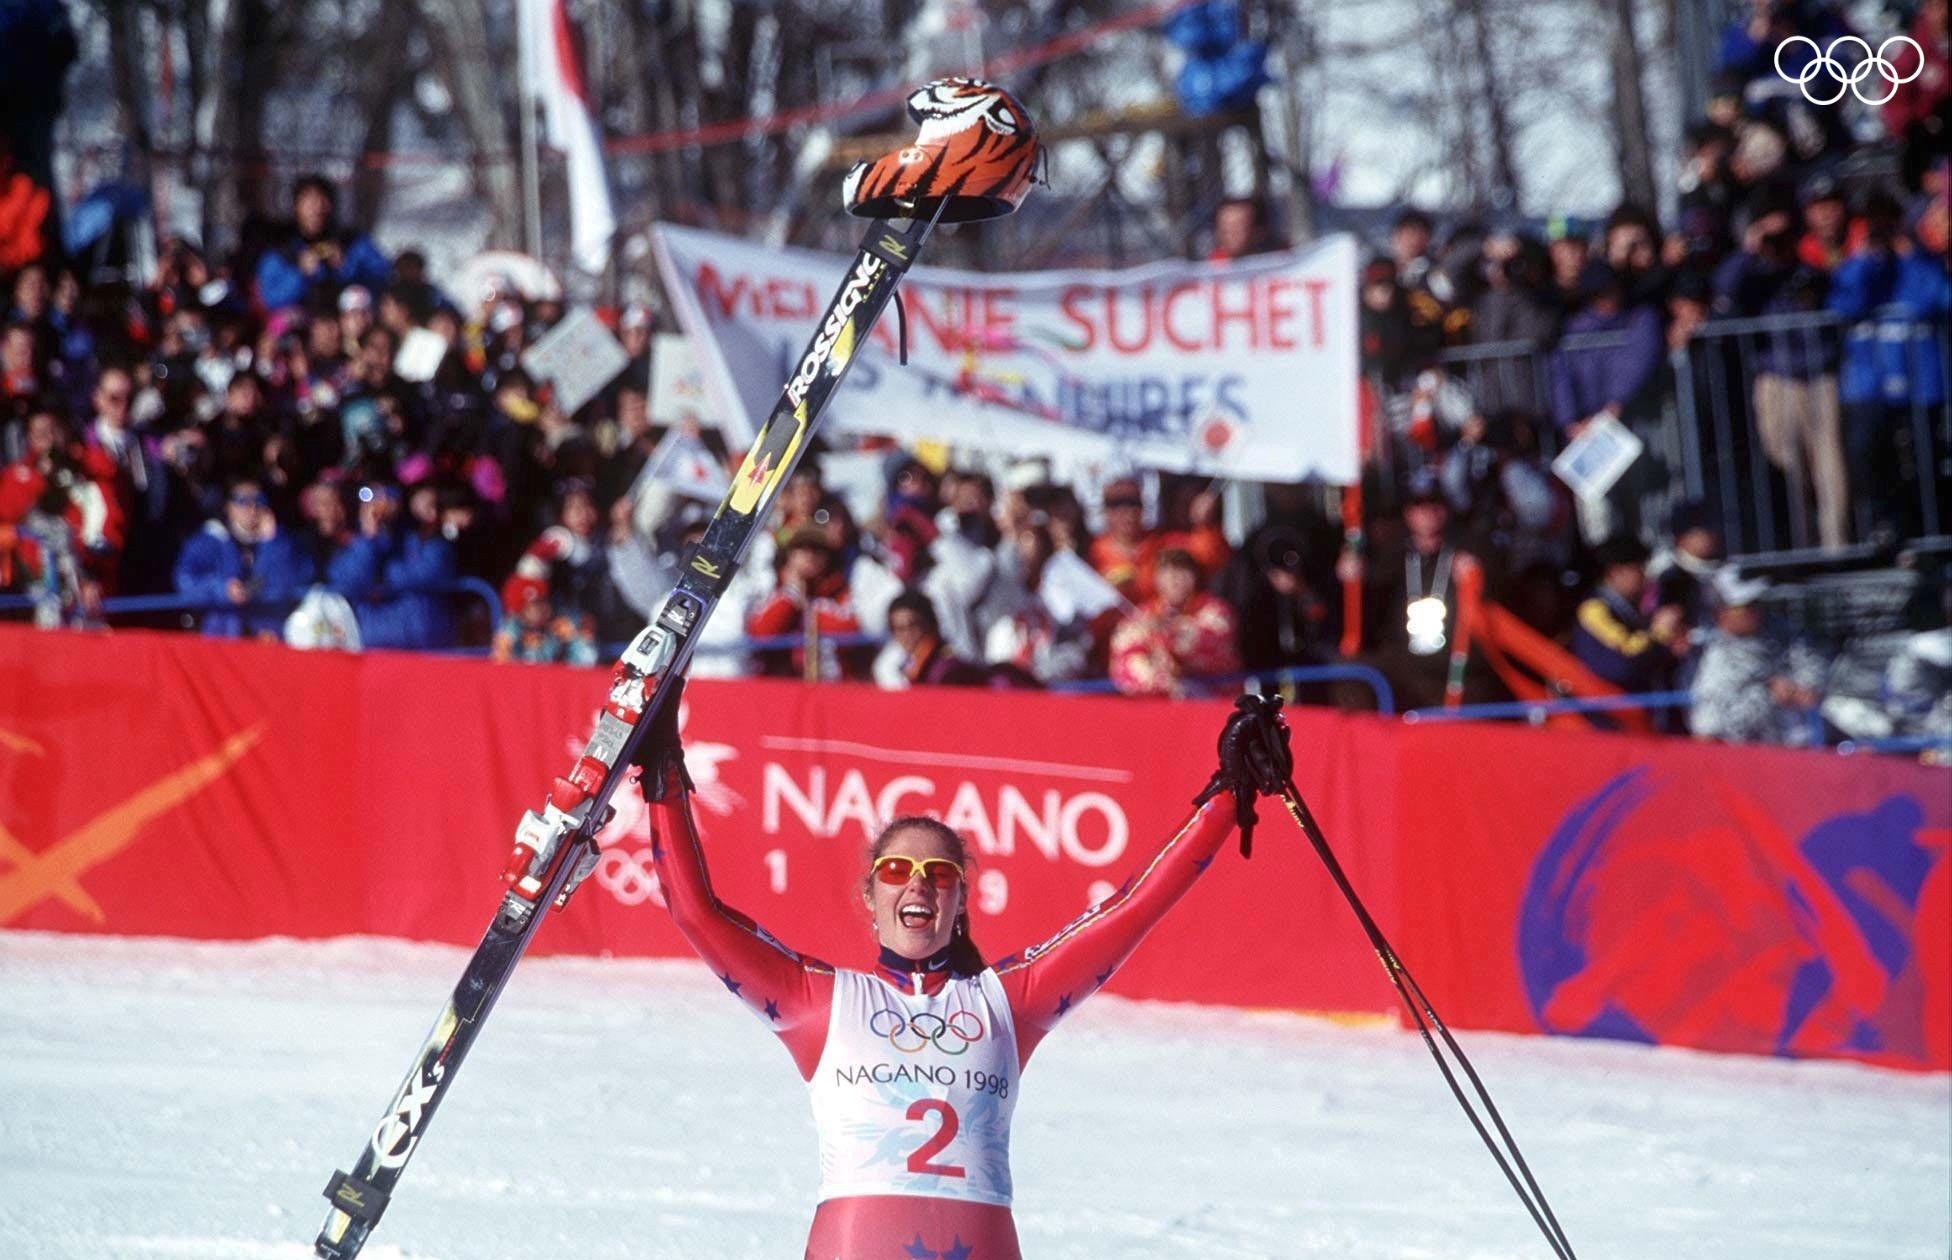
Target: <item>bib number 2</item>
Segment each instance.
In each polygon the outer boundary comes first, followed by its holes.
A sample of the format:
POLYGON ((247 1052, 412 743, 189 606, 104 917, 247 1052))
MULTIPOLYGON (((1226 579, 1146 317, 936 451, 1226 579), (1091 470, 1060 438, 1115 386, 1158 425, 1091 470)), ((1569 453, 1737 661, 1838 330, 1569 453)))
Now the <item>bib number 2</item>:
POLYGON ((959 1130, 959 1118, 949 1102, 937 1099, 921 1099, 910 1104, 905 1117, 912 1121, 925 1120, 932 1112, 940 1117, 940 1124, 936 1131, 908 1156, 906 1166, 911 1173, 965 1179, 967 1170, 959 1166, 932 1162, 955 1138, 959 1130))

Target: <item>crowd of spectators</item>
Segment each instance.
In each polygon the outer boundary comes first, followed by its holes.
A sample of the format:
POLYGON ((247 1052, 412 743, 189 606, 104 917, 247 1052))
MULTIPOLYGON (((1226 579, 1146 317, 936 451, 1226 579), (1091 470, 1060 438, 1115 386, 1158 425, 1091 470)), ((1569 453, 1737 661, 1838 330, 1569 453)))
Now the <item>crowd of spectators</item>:
MULTIPOLYGON (((1256 523, 1230 545, 1219 487, 1204 479, 1141 472, 1085 486, 1057 482, 1035 461, 963 460, 883 446, 869 511, 854 487, 828 483, 818 449, 795 474, 707 630, 699 670, 913 685, 1104 688, 1176 697, 1227 689, 1240 674, 1356 657, 1384 671, 1402 708, 1505 694, 1479 660, 1451 660, 1465 585, 1474 583, 1603 681, 1634 691, 1685 685, 1739 698, 1695 706, 1699 734, 1796 741, 1821 690, 1817 670, 1771 638, 1755 586, 1719 565, 1721 503, 1683 503, 1660 521, 1637 520, 1630 495, 1578 502, 1548 470, 1544 455, 1605 416, 1629 423, 1672 384, 1667 357, 1710 317, 1827 308, 1848 319, 1897 302, 1927 321, 1946 313, 1945 0, 1925 0, 1914 28, 1930 64, 1884 108, 1900 167, 1847 195, 1835 169, 1850 137, 1784 93, 1747 44, 1801 18, 1798 6, 1767 2, 1731 34, 1710 115, 1690 129, 1675 224, 1623 205, 1602 224, 1454 224, 1440 247, 1431 217, 1406 209, 1361 278, 1361 348, 1378 427, 1367 487, 1366 548, 1351 549, 1315 487, 1261 487, 1256 523), (1585 334, 1598 348, 1554 355, 1547 397, 1491 374, 1467 388, 1437 366, 1446 347, 1516 340, 1547 348, 1585 334)), ((631 367, 573 415, 523 369, 523 352, 563 317, 562 304, 496 285, 448 294, 413 250, 389 256, 340 219, 334 186, 308 177, 293 188, 288 218, 222 258, 170 239, 150 284, 91 283, 42 260, 0 276, 0 593, 31 595, 43 623, 95 624, 109 595, 177 595, 203 633, 368 647, 485 649, 501 660, 596 664, 641 625, 677 579, 675 557, 701 534, 710 506, 645 472, 667 431, 647 410, 652 312, 626 307, 609 321, 631 367), (463 578, 487 582, 501 597, 498 625, 455 591, 463 578)), ((1929 475, 1893 436, 1896 412, 1945 386, 1918 353, 1852 335, 1827 348, 1775 347, 1753 381, 1757 445, 1779 469, 1805 468, 1825 546, 1876 528, 1905 528, 1903 478, 1929 475)), ((1222 226, 1245 241, 1265 224, 1230 202, 1222 226)), ((680 431, 730 466, 716 432, 680 431)))

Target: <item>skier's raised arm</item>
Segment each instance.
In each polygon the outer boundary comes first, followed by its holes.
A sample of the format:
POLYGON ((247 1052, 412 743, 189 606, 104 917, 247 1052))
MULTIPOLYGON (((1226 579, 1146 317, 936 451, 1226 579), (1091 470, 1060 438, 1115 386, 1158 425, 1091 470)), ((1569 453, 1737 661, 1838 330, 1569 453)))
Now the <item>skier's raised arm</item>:
POLYGON ((1287 728, 1278 714, 1279 701, 1247 697, 1254 703, 1233 714, 1220 740, 1220 764, 1189 817, 1150 860, 1111 895, 1046 940, 994 964, 1016 1019, 1017 1048, 1020 1066, 1066 1013, 1104 985, 1146 936, 1190 888, 1241 823, 1252 826, 1253 812, 1240 804, 1258 791, 1272 794, 1274 773, 1285 779, 1285 766, 1257 766, 1255 753, 1277 747, 1287 755, 1287 728))
POLYGON ((690 784, 684 768, 676 721, 679 695, 673 695, 639 749, 640 783, 651 812, 653 862, 667 907, 678 929, 726 987, 763 1018, 786 1045, 803 1077, 810 1078, 824 1048, 834 984, 832 967, 789 948, 744 914, 720 901, 712 889, 689 798, 690 784))

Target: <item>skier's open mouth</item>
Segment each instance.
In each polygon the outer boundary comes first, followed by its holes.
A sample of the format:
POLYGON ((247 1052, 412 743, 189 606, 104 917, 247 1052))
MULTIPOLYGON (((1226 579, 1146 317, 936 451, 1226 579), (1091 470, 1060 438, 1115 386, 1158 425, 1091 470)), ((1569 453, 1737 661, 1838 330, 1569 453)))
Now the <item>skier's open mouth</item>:
POLYGON ((920 930, 931 926, 936 915, 932 907, 916 904, 911 904, 900 909, 898 913, 899 920, 904 927, 920 930))

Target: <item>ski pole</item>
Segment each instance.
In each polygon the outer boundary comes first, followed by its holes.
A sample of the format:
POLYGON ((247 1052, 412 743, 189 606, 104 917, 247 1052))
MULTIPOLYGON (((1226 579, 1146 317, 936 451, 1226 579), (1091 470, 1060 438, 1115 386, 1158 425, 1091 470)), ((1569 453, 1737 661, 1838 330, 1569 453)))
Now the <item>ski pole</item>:
POLYGON ((1557 1260, 1576 1260, 1573 1249, 1488 1091, 1472 1064, 1354 889, 1291 777, 1282 784, 1281 800, 1351 908, 1456 1100, 1545 1238, 1557 1260), (1439 1038, 1468 1079, 1502 1142, 1502 1150, 1457 1080, 1457 1075, 1439 1047, 1439 1038))

